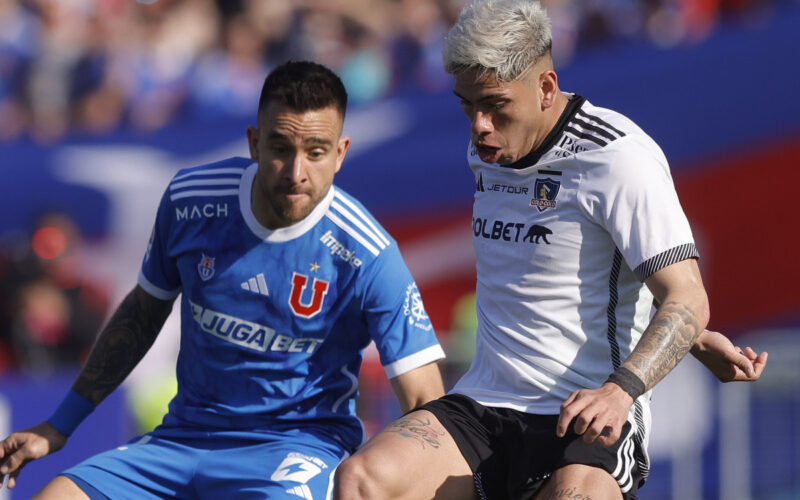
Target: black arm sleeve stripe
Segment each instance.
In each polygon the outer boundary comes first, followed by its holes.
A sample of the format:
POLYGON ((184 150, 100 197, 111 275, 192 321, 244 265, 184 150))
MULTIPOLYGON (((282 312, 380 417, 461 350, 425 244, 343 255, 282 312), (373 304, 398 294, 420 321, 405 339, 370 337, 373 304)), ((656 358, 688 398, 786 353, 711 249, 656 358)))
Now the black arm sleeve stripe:
POLYGON ((694 243, 688 243, 673 248, 651 258, 636 267, 634 272, 639 280, 643 282, 654 273, 672 264, 691 258, 699 258, 699 254, 694 243))

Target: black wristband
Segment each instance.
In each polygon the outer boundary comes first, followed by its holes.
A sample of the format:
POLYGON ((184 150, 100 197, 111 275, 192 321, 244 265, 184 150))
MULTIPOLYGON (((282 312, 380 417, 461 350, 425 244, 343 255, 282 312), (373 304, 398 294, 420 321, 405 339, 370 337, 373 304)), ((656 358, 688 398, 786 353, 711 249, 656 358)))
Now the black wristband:
POLYGON ((616 384, 631 396, 634 401, 645 392, 645 384, 631 371, 625 368, 620 367, 607 378, 606 383, 610 382, 616 384))

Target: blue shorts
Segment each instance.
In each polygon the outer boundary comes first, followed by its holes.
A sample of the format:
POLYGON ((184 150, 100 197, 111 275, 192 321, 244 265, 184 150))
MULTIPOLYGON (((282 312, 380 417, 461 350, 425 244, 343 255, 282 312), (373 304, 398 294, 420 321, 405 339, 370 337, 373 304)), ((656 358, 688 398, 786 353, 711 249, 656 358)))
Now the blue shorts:
POLYGON ((73 480, 91 499, 151 499, 178 498, 217 499, 260 499, 323 500, 331 497, 334 472, 338 464, 347 454, 341 447, 313 435, 297 431, 276 434, 258 442, 230 437, 223 434, 206 433, 203 437, 164 438, 152 433, 134 439, 126 445, 98 454, 67 470, 62 474, 73 480))

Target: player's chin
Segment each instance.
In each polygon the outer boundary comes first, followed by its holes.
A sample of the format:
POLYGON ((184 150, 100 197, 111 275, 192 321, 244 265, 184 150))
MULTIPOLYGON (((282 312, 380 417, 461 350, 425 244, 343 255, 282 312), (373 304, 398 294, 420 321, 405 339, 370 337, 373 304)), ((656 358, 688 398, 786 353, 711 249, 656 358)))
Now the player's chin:
POLYGON ((284 219, 288 225, 293 225, 303 220, 310 214, 314 207, 311 203, 306 203, 304 204, 295 204, 287 208, 284 212, 284 219))

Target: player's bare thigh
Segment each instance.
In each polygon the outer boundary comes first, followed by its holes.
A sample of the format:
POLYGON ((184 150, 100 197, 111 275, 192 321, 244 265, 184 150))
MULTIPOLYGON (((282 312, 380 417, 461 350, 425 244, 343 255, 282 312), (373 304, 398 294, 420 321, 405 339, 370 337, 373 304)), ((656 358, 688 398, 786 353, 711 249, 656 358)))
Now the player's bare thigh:
POLYGON ((57 476, 52 480, 38 493, 31 500, 90 500, 87 494, 82 490, 71 480, 64 476, 57 476))
POLYGON ((618 483, 608 472, 600 468, 581 464, 571 464, 556 470, 551 477, 545 484, 540 492, 535 496, 535 500, 585 499, 600 500, 622 500, 622 494, 618 483))
POLYGON ((355 454, 339 466, 336 475, 334 499, 339 500, 372 499, 413 499, 462 500, 477 499, 471 469, 461 454, 454 440, 432 413, 424 410, 419 410, 400 418, 371 439, 355 454))

